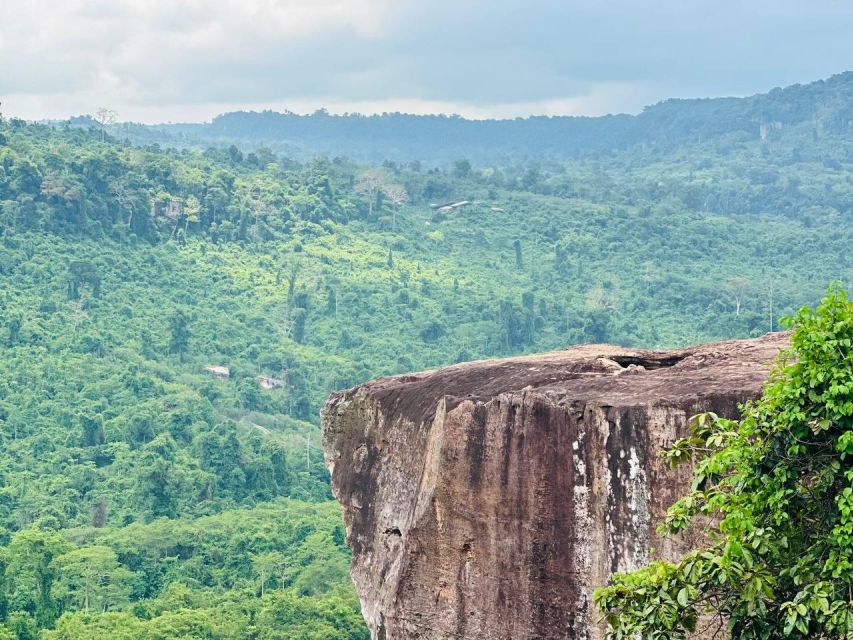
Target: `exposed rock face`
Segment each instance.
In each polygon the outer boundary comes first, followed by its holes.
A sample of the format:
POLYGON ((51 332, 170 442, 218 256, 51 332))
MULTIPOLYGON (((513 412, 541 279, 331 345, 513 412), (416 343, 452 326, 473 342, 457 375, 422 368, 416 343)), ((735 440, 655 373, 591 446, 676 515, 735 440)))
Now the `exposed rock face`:
POLYGON ((352 573, 374 639, 454 639, 601 638, 592 598, 593 589, 606 583, 612 572, 635 569, 653 557, 675 558, 698 539, 659 539, 654 531, 668 507, 687 486, 689 470, 672 471, 657 454, 684 433, 690 416, 706 410, 734 418, 742 401, 757 396, 778 350, 787 344, 787 334, 772 334, 756 340, 719 343, 670 352, 637 351, 609 346, 585 346, 543 355, 469 363, 414 375, 385 378, 333 395, 324 409, 325 449, 335 494, 341 503, 353 556, 352 573))

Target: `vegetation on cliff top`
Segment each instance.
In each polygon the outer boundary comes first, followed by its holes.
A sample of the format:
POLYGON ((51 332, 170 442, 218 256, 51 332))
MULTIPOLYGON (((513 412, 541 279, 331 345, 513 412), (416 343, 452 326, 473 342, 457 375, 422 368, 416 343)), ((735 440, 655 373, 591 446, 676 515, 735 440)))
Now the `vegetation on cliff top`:
POLYGON ((661 532, 678 534, 700 516, 713 517, 709 547, 693 551, 677 563, 657 562, 642 570, 614 576, 611 586, 596 591, 596 603, 605 612, 612 639, 644 638, 666 640, 684 638, 702 623, 728 628, 733 638, 748 640, 853 638, 853 369, 853 304, 840 289, 833 289, 816 309, 805 308, 796 315, 792 351, 784 355, 760 400, 747 405, 742 420, 732 422, 707 413, 695 418, 692 435, 676 443, 666 454, 673 463, 695 462, 693 490, 671 507, 661 532))

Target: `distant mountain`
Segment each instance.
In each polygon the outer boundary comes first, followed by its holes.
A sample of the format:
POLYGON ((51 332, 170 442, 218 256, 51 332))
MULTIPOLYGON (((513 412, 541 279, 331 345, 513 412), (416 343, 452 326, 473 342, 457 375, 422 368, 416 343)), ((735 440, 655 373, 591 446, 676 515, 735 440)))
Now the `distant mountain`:
POLYGON ((180 146, 235 145, 248 149, 263 145, 294 158, 304 159, 320 155, 340 155, 367 162, 418 160, 428 164, 443 164, 463 157, 478 164, 541 158, 564 159, 598 153, 613 153, 643 144, 665 150, 730 134, 758 142, 782 131, 804 125, 822 134, 849 136, 853 130, 853 71, 808 84, 795 85, 744 98, 672 99, 650 106, 638 115, 610 115, 601 117, 541 116, 503 120, 470 120, 457 116, 390 113, 368 116, 356 114, 333 115, 321 110, 309 115, 268 111, 226 113, 205 124, 119 125, 114 132, 139 144, 157 143, 180 146))

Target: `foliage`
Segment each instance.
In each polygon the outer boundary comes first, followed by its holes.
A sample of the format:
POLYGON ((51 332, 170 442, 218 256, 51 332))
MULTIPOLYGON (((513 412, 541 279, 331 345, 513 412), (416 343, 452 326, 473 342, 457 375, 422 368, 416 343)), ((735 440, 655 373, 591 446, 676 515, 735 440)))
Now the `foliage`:
MULTIPOLYGON (((235 145, 250 149, 266 144, 276 152, 305 159, 322 154, 345 155, 361 161, 377 163, 387 160, 422 163, 428 166, 451 166, 456 177, 465 177, 472 164, 508 163, 512 158, 569 159, 644 148, 659 153, 679 152, 688 142, 700 139, 706 148, 721 139, 730 145, 732 140, 787 137, 790 129, 836 137, 843 134, 849 152, 851 121, 850 95, 853 90, 853 71, 805 85, 796 85, 745 98, 669 100, 648 107, 636 116, 621 114, 602 117, 540 116, 502 120, 467 120, 458 116, 391 113, 367 116, 358 114, 333 115, 322 110, 306 115, 268 111, 226 113, 205 124, 182 124, 147 126, 129 124, 110 127, 116 135, 127 136, 140 144, 161 143, 192 146, 235 145)), ((536 166, 530 168, 525 188, 536 180, 536 166)), ((812 139, 804 154, 816 148, 812 139)))
POLYGON ((53 561, 57 577, 53 585, 52 596, 69 608, 81 608, 87 611, 91 608, 104 611, 126 605, 130 594, 130 584, 133 574, 120 564, 114 551, 108 547, 92 546, 74 550, 60 556, 53 561))
POLYGON ((605 611, 612 638, 683 638, 696 627, 701 616, 709 612, 728 627, 734 639, 821 638, 853 638, 853 432, 853 304, 839 288, 834 288, 816 309, 804 308, 797 314, 792 353, 786 354, 759 401, 746 405, 742 419, 734 422, 707 413, 696 418, 691 436, 676 443, 666 455, 675 464, 695 459, 693 490, 671 507, 663 527, 665 533, 681 532, 700 516, 713 517, 709 547, 692 552, 675 564, 659 562, 632 574, 615 575, 612 586, 597 590, 596 603, 605 611))

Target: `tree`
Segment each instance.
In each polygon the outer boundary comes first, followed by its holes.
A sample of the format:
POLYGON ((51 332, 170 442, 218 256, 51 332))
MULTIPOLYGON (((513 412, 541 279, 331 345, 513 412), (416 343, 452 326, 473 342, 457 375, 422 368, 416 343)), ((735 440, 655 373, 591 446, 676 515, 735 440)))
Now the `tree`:
POLYGON ((175 197, 164 191, 160 191, 152 201, 152 218, 156 213, 160 213, 173 222, 172 230, 170 234, 170 238, 174 237, 177 231, 179 223, 183 214, 183 201, 179 198, 175 197))
POLYGON ((94 298, 100 297, 101 289, 101 279, 98 267, 90 261, 84 260, 74 260, 69 265, 69 279, 68 290, 70 299, 76 299, 79 295, 81 285, 88 284, 91 288, 92 294, 94 298))
POLYGON ((117 121, 118 117, 118 112, 103 107, 98 109, 98 110, 92 119, 100 125, 102 136, 102 142, 105 141, 106 129, 117 121))
POLYGON ((466 159, 460 159, 453 162, 452 176, 459 179, 464 179, 469 177, 472 171, 471 163, 466 159))
POLYGON ((445 327, 437 320, 430 320, 421 330, 419 333, 420 338, 424 341, 430 343, 438 342, 446 333, 445 327))
POLYGON ((8 338, 7 343, 10 347, 15 345, 19 341, 20 333, 23 324, 20 316, 15 315, 8 320, 8 338))
POLYGON ((294 341, 300 344, 304 343, 307 317, 307 310, 302 307, 297 307, 292 310, 291 315, 292 324, 291 327, 291 336, 294 341))
POLYGON ((300 269, 300 263, 294 263, 291 268, 288 278, 288 305, 292 306, 294 299, 297 281, 300 269))
POLYGON ((187 350, 189 338, 188 319, 186 315, 183 311, 178 311, 171 316, 169 323, 170 331, 169 354, 179 354, 181 361, 187 350))
POLYGON ((240 406, 250 410, 260 410, 263 406, 263 397, 257 383, 254 379, 248 377, 241 380, 237 386, 238 398, 240 406))
POLYGON ((41 191, 43 183, 43 176, 42 172, 36 164, 28 160, 25 159, 16 161, 12 168, 12 181, 11 185, 16 191, 36 195, 41 191))
POLYGON ((725 284, 726 291, 729 293, 734 301, 735 305, 736 316, 740 316, 741 305, 744 297, 749 288, 749 280, 742 277, 735 277, 727 280, 725 284))
MULTIPOLYGON (((503 349, 509 351, 532 342, 535 336, 534 317, 531 311, 525 308, 520 309, 509 300, 504 300, 499 303, 497 320, 498 324, 498 338, 503 349)), ((532 307, 532 297, 530 303, 532 307)))
POLYGON ((30 614, 24 611, 15 611, 10 613, 7 620, 5 626, 12 631, 12 640, 37 640, 39 634, 36 621, 30 614))
MULTIPOLYGON (((56 570, 52 563, 55 558, 67 552, 72 547, 64 538, 55 532, 29 529, 16 533, 5 550, 6 576, 12 593, 31 601, 37 622, 42 625, 51 623, 56 614, 55 604, 51 596, 51 591, 56 575, 56 570)), ((31 609, 27 604, 23 603, 22 608, 31 609)))
POLYGON ((523 262, 521 241, 517 238, 513 243, 515 254, 516 266, 519 270, 523 268, 523 262))
POLYGON ((767 282, 768 304, 769 330, 773 333, 775 324, 774 319, 774 283, 771 275, 767 282))
POLYGON ((217 221, 217 212, 222 210, 226 207, 229 200, 229 194, 226 188, 219 179, 207 187, 205 194, 205 207, 210 210, 211 218, 211 224, 215 225, 217 221))
POLYGON ((727 619, 731 637, 746 640, 853 638, 853 368, 853 304, 839 288, 833 288, 815 311, 806 307, 796 315, 792 350, 782 356, 760 400, 747 404, 739 421, 703 414, 694 419, 692 435, 677 442, 667 455, 674 464, 695 460, 693 489, 670 508, 661 532, 677 534, 699 517, 711 518, 709 547, 691 552, 677 563, 657 562, 638 572, 615 575, 611 585, 596 592, 595 601, 605 613, 611 638, 681 639, 694 629, 701 614, 711 612, 722 626, 727 619))
POLYGON ((132 228, 132 222, 134 211, 132 194, 126 182, 126 181, 115 179, 110 182, 109 191, 114 196, 120 207, 127 212, 127 224, 128 228, 132 228))
POLYGON ((184 233, 187 233, 189 224, 199 222, 201 209, 201 204, 197 198, 193 195, 191 195, 186 200, 183 207, 183 212, 185 220, 184 233))
POLYGON ((140 461, 134 479, 135 500, 138 507, 148 516, 158 517, 160 516, 173 517, 176 505, 181 497, 181 469, 174 459, 176 446, 170 435, 162 433, 146 444, 141 450, 140 461))
POLYGON ((58 557, 51 563, 57 574, 55 586, 56 597, 73 607, 88 610, 92 608, 102 611, 122 606, 128 602, 130 591, 130 582, 134 574, 125 567, 120 564, 115 553, 111 548, 103 546, 93 546, 74 550, 58 557))
POLYGON ((102 445, 105 441, 105 437, 103 428, 103 424, 101 416, 93 416, 86 414, 80 414, 79 419, 82 433, 81 440, 82 447, 90 447, 102 445))
POLYGON ((274 575, 277 579, 279 588, 283 587, 285 578, 284 574, 287 564, 287 557, 280 552, 275 551, 252 555, 252 566, 260 581, 260 596, 263 597, 267 583, 274 575))
POLYGON ((378 167, 374 167, 361 172, 354 186, 355 192, 365 195, 368 201, 368 216, 372 217, 374 205, 377 199, 378 194, 386 187, 388 178, 386 169, 378 167))
POLYGON ((382 188, 385 195, 388 199, 392 206, 392 228, 396 228, 396 219, 399 208, 401 206, 408 200, 408 194, 406 190, 402 185, 396 184, 385 184, 382 188))

